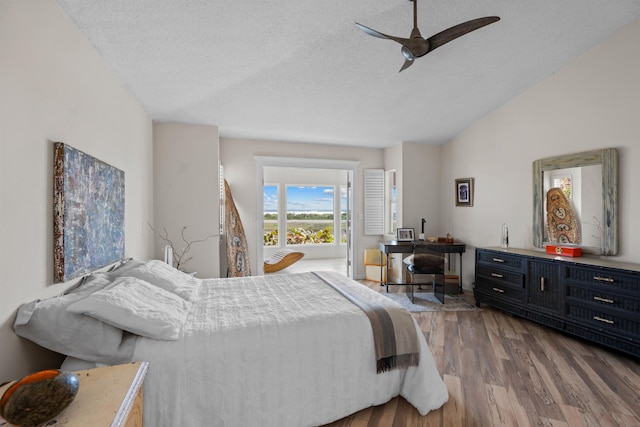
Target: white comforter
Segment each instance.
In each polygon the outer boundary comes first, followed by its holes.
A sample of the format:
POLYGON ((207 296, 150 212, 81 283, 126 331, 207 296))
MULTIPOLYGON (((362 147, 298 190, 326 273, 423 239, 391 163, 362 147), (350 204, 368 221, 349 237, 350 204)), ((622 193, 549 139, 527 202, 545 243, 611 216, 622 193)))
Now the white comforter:
MULTIPOLYGON (((369 406, 381 404, 400 394, 423 414, 444 404, 448 398, 447 390, 437 370, 423 335, 417 324, 421 353, 419 366, 377 374, 371 327, 365 313, 312 273, 231 279, 196 280, 199 293, 177 341, 161 341, 141 337, 137 339, 134 360, 145 360, 151 362, 144 386, 144 424, 149 427, 172 426, 311 426, 331 422, 369 406)), ((390 304, 397 303, 371 290, 371 298, 390 304)))

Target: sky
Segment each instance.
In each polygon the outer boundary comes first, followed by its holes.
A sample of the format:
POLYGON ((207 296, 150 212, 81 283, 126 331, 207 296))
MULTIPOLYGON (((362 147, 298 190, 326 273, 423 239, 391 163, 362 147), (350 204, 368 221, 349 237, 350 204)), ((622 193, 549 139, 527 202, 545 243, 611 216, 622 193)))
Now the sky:
MULTIPOLYGON (((333 212, 333 206, 334 188, 331 186, 324 186, 320 187, 312 186, 287 186, 287 212, 333 212)), ((264 212, 275 212, 277 209, 277 186, 264 186, 264 212)), ((347 203, 343 194, 342 200, 343 206, 347 203)))

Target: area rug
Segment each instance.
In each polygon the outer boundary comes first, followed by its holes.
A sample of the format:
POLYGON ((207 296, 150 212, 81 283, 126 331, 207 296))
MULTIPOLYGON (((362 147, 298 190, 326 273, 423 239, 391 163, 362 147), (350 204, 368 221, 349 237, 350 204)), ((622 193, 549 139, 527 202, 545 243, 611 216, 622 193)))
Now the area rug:
POLYGON ((382 294, 401 304, 407 311, 412 312, 448 311, 480 311, 481 309, 473 305, 454 295, 445 295, 445 304, 440 303, 433 293, 414 293, 414 303, 411 303, 410 297, 404 292, 382 294))

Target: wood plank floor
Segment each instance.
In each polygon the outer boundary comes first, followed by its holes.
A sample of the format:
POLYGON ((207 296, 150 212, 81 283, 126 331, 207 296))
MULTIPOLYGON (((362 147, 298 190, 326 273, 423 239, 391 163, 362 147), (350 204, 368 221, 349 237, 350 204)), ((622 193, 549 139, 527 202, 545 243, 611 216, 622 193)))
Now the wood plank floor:
MULTIPOLYGON (((358 426, 401 427, 426 426, 573 426, 640 426, 640 361, 571 337, 524 319, 513 317, 484 305, 480 312, 431 312, 414 314, 425 336, 450 395, 449 401, 441 408, 423 417, 400 396, 383 405, 366 409, 328 425, 332 427, 358 426)), ((361 281, 376 291, 385 291, 377 282, 361 281)), ((464 298, 473 301, 472 291, 465 291, 464 298)))

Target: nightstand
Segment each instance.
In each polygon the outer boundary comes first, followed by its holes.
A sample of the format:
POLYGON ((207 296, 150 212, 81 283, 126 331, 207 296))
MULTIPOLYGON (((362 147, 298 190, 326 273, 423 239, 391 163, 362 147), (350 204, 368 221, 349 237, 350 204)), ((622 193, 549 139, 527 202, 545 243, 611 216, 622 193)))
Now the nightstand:
MULTIPOLYGON (((79 391, 74 400, 67 408, 54 418, 56 427, 82 427, 91 426, 100 427, 105 426, 143 427, 143 409, 142 386, 148 367, 148 362, 134 362, 134 363, 83 370, 75 372, 79 379, 80 383, 79 391)), ((0 417, 0 427, 12 426, 0 417)), ((10 383, 0 388, 0 397, 11 384, 10 383)))

